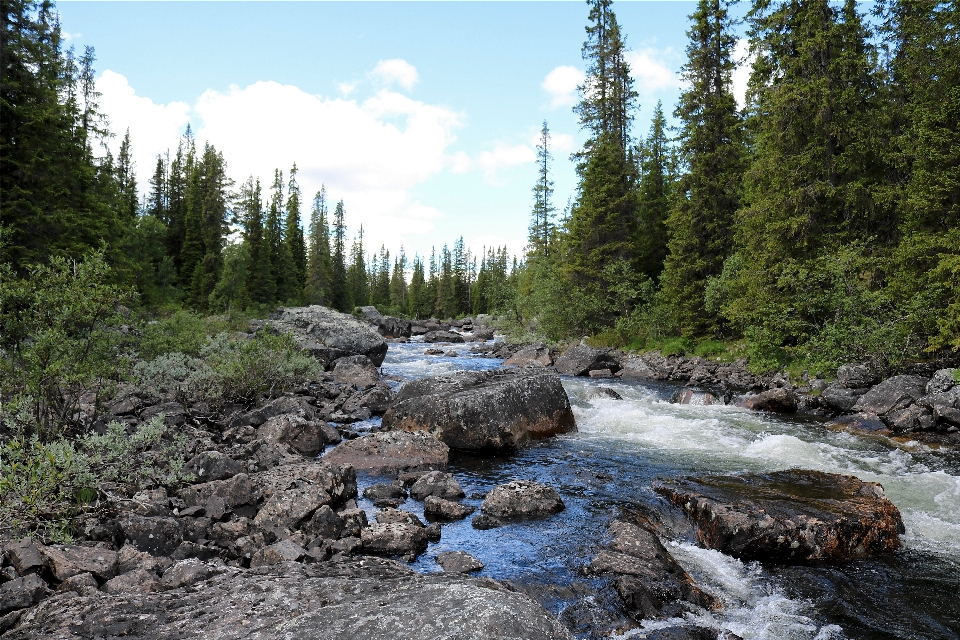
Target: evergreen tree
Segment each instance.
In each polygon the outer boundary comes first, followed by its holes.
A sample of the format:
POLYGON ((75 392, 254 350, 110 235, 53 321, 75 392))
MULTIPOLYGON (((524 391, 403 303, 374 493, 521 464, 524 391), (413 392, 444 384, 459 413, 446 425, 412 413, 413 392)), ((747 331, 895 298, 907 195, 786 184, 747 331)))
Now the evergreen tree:
POLYGON ((118 210, 121 220, 127 224, 132 224, 138 215, 139 199, 136 182, 135 165, 132 155, 129 127, 125 134, 120 147, 115 171, 118 194, 118 210))
POLYGON ((368 305, 370 300, 370 292, 368 276, 366 265, 366 257, 363 244, 363 227, 361 226, 353 241, 350 252, 350 263, 347 268, 347 287, 349 299, 348 311, 352 311, 354 307, 368 305))
MULTIPOLYGON (((229 190, 233 183, 226 177, 226 164, 222 155, 208 142, 205 146, 202 160, 197 167, 195 184, 190 199, 192 212, 188 222, 199 219, 199 243, 203 251, 202 256, 195 266, 191 286, 191 301, 197 308, 206 309, 210 296, 218 282, 223 261, 223 250, 227 231, 229 190)), ((188 224, 188 239, 194 229, 188 224)))
POLYGON ((549 258, 550 247, 554 234, 554 219, 555 209, 552 205, 551 198, 553 191, 553 182, 550 178, 549 162, 552 158, 549 149, 550 136, 547 122, 544 120, 537 147, 538 178, 533 190, 534 202, 528 236, 529 252, 530 256, 549 258))
POLYGON ((306 282, 304 295, 307 304, 318 304, 328 306, 332 304, 332 290, 333 268, 330 243, 330 234, 325 186, 322 186, 320 191, 315 195, 311 212, 306 282))
POLYGON ((407 261, 403 247, 401 246, 399 256, 395 259, 389 285, 390 289, 390 293, 389 304, 394 313, 404 314, 408 308, 408 289, 406 281, 406 275, 407 261))
POLYGON ((250 176, 240 188, 238 206, 243 228, 244 243, 247 253, 247 263, 246 294, 251 302, 264 305, 274 303, 276 292, 276 282, 270 261, 270 248, 265 236, 261 187, 260 182, 250 176))
POLYGON ((691 18, 693 23, 688 33, 687 61, 681 73, 689 88, 682 94, 675 114, 682 122, 680 134, 680 158, 687 171, 680 179, 674 201, 666 223, 669 232, 668 249, 661 281, 665 299, 670 301, 675 320, 685 336, 717 335, 722 328, 717 308, 707 310, 706 293, 709 280, 720 276, 724 261, 731 251, 735 213, 740 205, 742 176, 745 168, 745 154, 743 129, 732 87, 732 74, 737 64, 732 55, 737 40, 727 0, 701 0, 691 18))
POLYGON ((662 108, 662 104, 658 101, 655 109, 650 131, 642 146, 641 159, 641 172, 638 191, 638 209, 640 220, 640 226, 638 244, 638 265, 641 274, 655 280, 659 278, 666 255, 667 239, 666 221, 670 207, 671 183, 669 164, 670 149, 666 133, 667 124, 662 108))
POLYGON ((378 256, 374 256, 375 269, 372 270, 373 276, 373 280, 371 288, 371 303, 379 309, 385 309, 390 306, 390 283, 391 271, 390 254, 384 245, 382 245, 378 256))
POLYGON ((350 293, 347 283, 347 260, 345 243, 346 233, 346 226, 344 220, 344 204, 342 199, 336 206, 334 214, 332 275, 331 288, 331 306, 335 309, 344 312, 352 311, 352 306, 350 298, 350 293))
POLYGON ((187 197, 189 176, 192 174, 195 155, 195 145, 189 124, 184 134, 178 143, 178 148, 170 167, 168 183, 167 247, 167 253, 172 259, 178 275, 178 281, 182 284, 189 281, 184 269, 183 249, 186 237, 187 197))
POLYGON ((285 230, 284 242, 292 261, 291 291, 290 299, 295 301, 299 299, 306 283, 306 245, 301 220, 300 206, 301 192, 296 177, 298 169, 295 162, 290 171, 287 190, 285 230))
POLYGON ((168 180, 169 165, 164 156, 158 154, 156 166, 153 174, 149 181, 150 187, 150 191, 147 201, 147 210, 149 214, 161 221, 166 225, 169 225, 168 210, 169 203, 168 180))
POLYGON ((424 264, 422 259, 417 255, 415 255, 408 295, 409 315, 416 319, 425 317, 429 313, 426 308, 426 282, 424 264))

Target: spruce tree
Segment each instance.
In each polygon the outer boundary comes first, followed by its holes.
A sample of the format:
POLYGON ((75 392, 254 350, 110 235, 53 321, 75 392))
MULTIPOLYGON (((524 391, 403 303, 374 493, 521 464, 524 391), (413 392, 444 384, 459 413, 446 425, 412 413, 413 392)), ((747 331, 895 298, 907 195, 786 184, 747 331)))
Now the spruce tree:
POLYGON ((537 158, 538 178, 533 190, 534 202, 528 234, 529 256, 536 258, 549 258, 550 252, 550 245, 554 236, 554 222, 555 210, 550 199, 553 193, 553 182, 550 178, 550 162, 552 156, 549 150, 550 133, 547 124, 544 120, 537 146, 537 158))
MULTIPOLYGON (((197 191, 191 194, 191 199, 193 211, 191 221, 198 215, 200 223, 200 245, 203 251, 202 256, 194 268, 194 272, 191 284, 191 301, 199 309, 207 308, 211 294, 220 279, 228 220, 229 189, 233 184, 226 175, 226 164, 222 154, 216 151, 212 144, 205 144, 203 157, 198 167, 197 191)), ((191 229, 188 225, 188 236, 191 229)))
POLYGON ((347 268, 347 287, 349 299, 348 311, 352 311, 354 307, 368 305, 370 300, 370 294, 369 281, 366 264, 366 256, 363 243, 364 232, 362 225, 353 241, 350 252, 350 262, 347 268))
POLYGON ((158 154, 157 161, 154 172, 149 181, 150 187, 150 192, 147 199, 147 210, 149 214, 161 221, 166 225, 169 225, 168 213, 169 199, 168 180, 169 164, 163 155, 158 154))
POLYGON ((426 298, 425 294, 426 284, 425 272, 423 260, 416 254, 414 259, 411 279, 408 294, 408 314, 415 319, 426 317, 427 313, 426 308, 426 298))
POLYGON ((407 261, 403 247, 401 246, 399 256, 395 259, 389 285, 390 289, 390 295, 389 302, 392 312, 401 314, 405 313, 408 307, 408 289, 406 281, 406 275, 407 261))
POLYGON ((666 221, 669 211, 672 186, 669 166, 670 148, 666 133, 667 125, 661 102, 657 102, 648 137, 643 141, 640 162, 641 167, 638 191, 638 210, 640 221, 638 244, 638 265, 640 273, 647 277, 655 280, 659 278, 666 255, 667 237, 666 221))
POLYGON ((133 224, 138 214, 139 204, 139 199, 136 182, 135 165, 132 154, 130 132, 128 127, 121 143, 119 151, 115 170, 118 195, 118 210, 121 220, 127 225, 133 224))
POLYGON ((682 76, 689 87, 681 96, 675 115, 681 122, 679 153, 686 172, 680 179, 666 224, 669 236, 667 254, 661 278, 662 290, 672 309, 675 321, 685 336, 708 336, 720 334, 722 323, 717 309, 707 310, 706 293, 708 282, 721 274, 724 261, 731 252, 735 211, 740 207, 742 174, 745 168, 745 153, 743 128, 732 87, 732 74, 736 66, 733 53, 737 38, 729 11, 730 2, 717 0, 701 0, 691 17, 692 25, 688 33, 687 61, 682 70, 682 76))
POLYGON ((330 243, 330 234, 325 186, 322 185, 320 191, 315 195, 311 212, 306 282, 304 296, 307 304, 318 304, 328 306, 332 304, 332 290, 333 268, 330 243))
POLYGON ((178 143, 177 151, 171 163, 168 182, 167 253, 172 259, 177 272, 178 280, 181 284, 188 280, 184 270, 184 260, 183 251, 186 235, 187 197, 189 176, 192 174, 195 155, 195 146, 190 126, 188 125, 184 134, 178 143))
POLYGON ((306 245, 302 226, 300 209, 301 193, 296 177, 298 170, 295 162, 290 171, 287 189, 285 229, 284 242, 292 260, 292 278, 290 299, 294 301, 298 300, 306 285, 306 245))
POLYGON ((334 214, 333 243, 332 277, 331 286, 331 306, 335 309, 344 312, 352 311, 352 305, 350 299, 350 294, 347 283, 347 260, 345 243, 346 237, 346 226, 344 220, 344 203, 341 199, 336 205, 334 214))
POLYGON ((247 264, 248 273, 246 281, 246 293, 252 303, 266 305, 275 301, 276 283, 272 270, 269 246, 265 236, 261 187, 259 180, 250 176, 241 187, 238 205, 243 227, 244 243, 247 248, 248 259, 247 264))

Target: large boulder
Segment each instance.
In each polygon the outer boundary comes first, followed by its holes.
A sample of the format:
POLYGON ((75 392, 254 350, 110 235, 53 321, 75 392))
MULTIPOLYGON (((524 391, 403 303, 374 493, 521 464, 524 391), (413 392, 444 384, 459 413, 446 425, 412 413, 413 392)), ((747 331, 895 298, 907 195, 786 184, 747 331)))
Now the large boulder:
POLYGON ((788 563, 806 563, 826 561, 843 561, 891 552, 900 547, 899 535, 904 529, 899 511, 887 498, 880 484, 864 482, 854 477, 809 470, 790 470, 762 474, 758 473, 694 478, 687 477, 654 483, 654 490, 682 509, 695 524, 700 541, 703 545, 745 560, 765 560, 788 563))
POLYGON ((411 554, 415 556, 420 554, 427 549, 428 543, 427 535, 424 527, 406 523, 383 523, 379 521, 361 530, 361 543, 364 553, 380 555, 404 555, 411 554))
POLYGON ((361 355, 344 357, 336 360, 332 370, 334 381, 341 384, 353 385, 360 389, 364 389, 377 383, 380 377, 377 369, 368 357, 361 355))
POLYGON ((414 482, 410 489, 410 494, 414 499, 422 501, 431 496, 447 499, 459 499, 465 496, 464 491, 452 474, 438 471, 432 471, 423 475, 414 482))
POLYGON ((465 341, 462 335, 451 331, 437 330, 433 331, 430 331, 424 334, 423 337, 424 342, 431 343, 464 343, 465 341))
POLYGON ((84 547, 72 545, 54 545, 39 548, 45 559, 45 564, 50 570, 54 578, 59 582, 82 573, 90 573, 103 580, 108 580, 116 575, 118 566, 118 553, 108 549, 84 547))
POLYGON ((512 450, 534 439, 574 431, 576 427, 569 399, 558 377, 550 372, 533 369, 502 369, 489 371, 466 371, 409 382, 401 388, 391 408, 383 416, 382 427, 395 431, 425 431, 433 434, 453 449, 468 451, 512 450))
POLYGON ((837 374, 837 383, 841 386, 848 389, 856 389, 869 387, 877 382, 877 377, 868 366, 861 364, 845 364, 838 367, 837 374))
POLYGON ((408 338, 411 336, 411 322, 409 321, 389 316, 382 316, 378 319, 370 321, 376 326, 378 332, 386 338, 399 338, 403 337, 408 338))
POLYGON ((544 517, 563 511, 565 506, 558 493, 553 488, 533 481, 523 480, 519 480, 496 486, 487 494, 482 503, 481 510, 484 515, 500 519, 531 517, 544 517))
POLYGON ((326 505, 336 508, 357 495, 356 475, 353 468, 348 465, 338 465, 325 460, 320 462, 286 465, 258 474, 256 480, 265 501, 254 519, 255 523, 264 529, 282 533, 286 530, 294 530, 306 525, 317 510, 326 505))
POLYGON ((188 586, 134 596, 99 593, 89 597, 51 598, 23 615, 4 636, 5 640, 56 638, 72 639, 121 636, 129 640, 150 640, 163 637, 200 638, 207 640, 253 640, 261 637, 282 640, 340 640, 346 638, 376 638, 382 640, 570 640, 572 635, 535 600, 488 579, 477 579, 451 573, 419 575, 401 563, 384 558, 366 557, 314 564, 286 563, 252 569, 226 568, 204 581, 201 588, 188 586))
POLYGON ((381 365, 387 352, 387 344, 384 338, 368 325, 356 318, 319 305, 306 307, 295 307, 281 308, 270 315, 270 326, 279 331, 292 334, 311 354, 327 366, 337 359, 345 356, 358 355, 366 355, 376 367, 381 365))
POLYGON ((304 456, 315 457, 326 445, 340 441, 339 434, 333 429, 326 426, 324 422, 310 420, 295 414, 286 414, 271 418, 258 428, 256 433, 257 439, 276 445, 287 445, 294 451, 304 456))
POLYGON ((554 366, 557 371, 562 374, 577 376, 586 376, 591 371, 607 369, 614 373, 620 370, 621 366, 610 354, 608 349, 600 349, 581 344, 571 347, 566 351, 555 361, 554 366))
POLYGON ((341 443, 325 454, 323 460, 333 464, 348 464, 358 471, 374 474, 390 474, 402 471, 414 471, 437 470, 446 468, 449 460, 450 448, 431 434, 423 433, 389 432, 379 432, 341 443))
POLYGON ((877 385, 861 396, 853 408, 854 411, 874 414, 882 417, 894 411, 906 408, 925 395, 928 380, 919 376, 905 375, 900 375, 889 378, 877 385))
POLYGON ((773 388, 745 398, 738 404, 753 411, 765 411, 775 413, 795 413, 798 408, 797 398, 795 393, 789 390, 781 388, 773 388))
POLYGON ((830 408, 837 411, 848 412, 852 410, 862 396, 870 390, 868 387, 858 388, 849 388, 836 384, 832 384, 823 389, 820 396, 821 401, 830 408))
POLYGON ((537 343, 523 348, 505 361, 503 366, 516 366, 520 367, 531 366, 547 367, 554 363, 548 347, 541 343, 537 343))

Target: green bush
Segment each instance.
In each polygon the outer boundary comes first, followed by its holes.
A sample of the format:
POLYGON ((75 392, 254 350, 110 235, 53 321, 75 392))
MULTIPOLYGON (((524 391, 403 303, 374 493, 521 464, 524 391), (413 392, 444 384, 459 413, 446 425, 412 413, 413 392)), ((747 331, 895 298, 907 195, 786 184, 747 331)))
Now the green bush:
POLYGON ((729 352, 727 346, 724 342, 717 340, 704 340, 699 342, 693 350, 694 355, 707 358, 714 358, 721 357, 729 352))
POLYGON ((141 335, 136 345, 140 357, 145 360, 150 360, 164 354, 176 352, 196 356, 204 346, 210 333, 207 321, 196 313, 185 310, 178 310, 168 317, 145 323, 140 330, 141 335))
POLYGON ((661 353, 665 356, 682 356, 691 352, 693 346, 689 339, 681 337, 673 337, 663 340, 660 346, 661 353))

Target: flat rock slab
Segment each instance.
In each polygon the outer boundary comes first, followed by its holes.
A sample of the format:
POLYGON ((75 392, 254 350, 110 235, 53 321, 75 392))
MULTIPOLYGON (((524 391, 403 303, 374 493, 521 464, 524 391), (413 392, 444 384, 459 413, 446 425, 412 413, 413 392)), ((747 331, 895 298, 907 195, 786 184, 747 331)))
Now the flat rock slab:
POLYGON ((466 371, 409 382, 401 388, 392 406, 385 414, 382 421, 383 428, 394 431, 429 432, 454 449, 473 452, 512 450, 535 439, 573 431, 576 427, 569 399, 558 377, 551 372, 532 369, 501 369, 490 371, 466 371))
POLYGON ((460 551, 440 552, 436 557, 437 563, 442 567, 443 571, 453 573, 467 573, 481 570, 485 567, 480 561, 473 556, 465 552, 460 551))
POLYGON ((654 483, 654 490, 682 509, 697 526, 698 535, 703 545, 746 560, 764 560, 787 563, 813 563, 827 561, 844 561, 887 553, 900 547, 899 535, 904 529, 899 511, 886 497, 880 484, 860 481, 857 477, 809 470, 789 470, 762 474, 756 473, 695 478, 682 478, 654 483))
POLYGON ((403 471, 445 470, 449 460, 450 448, 431 434, 396 431, 394 432, 380 432, 341 443, 324 456, 323 460, 332 464, 348 464, 358 471, 373 474, 391 474, 403 471))
POLYGON ((204 581, 202 588, 187 587, 146 594, 98 594, 87 598, 66 594, 48 599, 25 614, 3 637, 18 640, 53 637, 74 640, 102 637, 122 637, 132 640, 164 638, 219 640, 274 639, 278 640, 372 638, 387 640, 422 640, 443 639, 564 640, 572 638, 556 619, 531 598, 510 591, 493 581, 451 574, 417 575, 404 565, 387 559, 371 557, 310 565, 292 563, 249 570, 229 569, 204 581))
POLYGON ((493 488, 487 495, 483 501, 481 507, 482 514, 488 516, 499 519, 516 518, 543 517, 557 513, 564 510, 565 506, 558 493, 553 488, 536 482, 524 480, 516 480, 493 488))
POLYGON ((355 317, 318 305, 306 307, 291 307, 278 309, 270 317, 270 326, 279 331, 292 334, 313 356, 328 366, 341 357, 356 355, 365 355, 376 367, 382 364, 388 348, 385 339, 368 325, 355 317))

